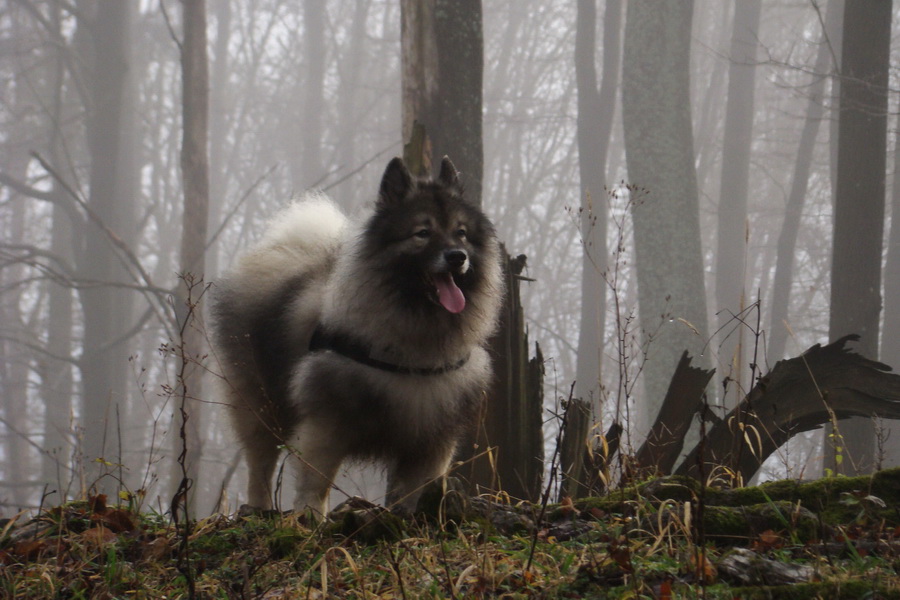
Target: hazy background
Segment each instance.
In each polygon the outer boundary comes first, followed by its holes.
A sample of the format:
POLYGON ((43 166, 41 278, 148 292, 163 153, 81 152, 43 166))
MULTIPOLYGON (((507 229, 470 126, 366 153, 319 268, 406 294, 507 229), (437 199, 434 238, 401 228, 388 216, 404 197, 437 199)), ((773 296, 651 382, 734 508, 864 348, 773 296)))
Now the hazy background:
MULTIPOLYGON (((621 86, 643 77, 621 61, 627 2, 597 2, 596 42, 589 47, 600 76, 623 68, 599 109, 611 125, 604 163, 588 166, 614 194, 591 192, 592 202, 609 210, 593 227, 606 229, 605 250, 594 249, 610 266, 595 269, 587 287, 605 298, 603 334, 581 342, 583 235, 575 43, 578 8, 574 0, 488 0, 484 2, 484 205, 510 252, 529 256, 523 293, 531 338, 539 342, 545 358, 548 409, 575 381, 579 343, 600 350, 582 383, 603 382, 580 390, 596 403, 598 417, 624 405, 620 353, 626 348, 629 420, 637 437, 652 415, 639 375, 644 357, 654 360, 653 344, 640 337, 640 328, 680 327, 695 338, 698 361, 717 368, 715 395, 749 388, 745 357, 742 376, 729 368, 739 331, 746 352, 756 346, 761 370, 829 338, 835 157, 835 102, 842 2, 696 0, 689 24, 689 102, 677 101, 688 113, 694 148, 684 147, 696 173, 696 208, 673 219, 697 220, 703 285, 693 286, 699 318, 673 311, 639 326, 630 203, 653 197, 653 188, 629 195, 623 184, 637 183, 626 167, 621 86), (792 189, 798 176, 805 185, 795 212, 796 241, 778 250, 792 189), (786 314, 772 314, 777 260, 794 256, 793 271, 784 283, 786 314), (729 292, 716 287, 735 275, 745 297, 719 315, 729 292), (741 15, 735 28, 735 6, 759 5, 760 13, 741 15), (745 102, 730 109, 746 116, 728 124, 729 99, 745 102), (746 215, 729 211, 739 197, 746 198, 746 215), (730 317, 747 306, 745 328, 730 317), (600 273, 615 274, 615 295, 600 273), (731 337, 710 337, 722 324, 731 337), (630 338, 615 325, 628 322, 630 338)), ((144 489, 152 506, 168 507, 178 438, 174 421, 179 363, 170 351, 178 338, 171 297, 178 284, 183 196, 179 157, 181 138, 180 2, 0 0, 0 506, 4 513, 77 495, 95 482, 98 467, 133 491, 144 489)), ((373 202, 382 170, 390 158, 401 153, 400 4, 397 0, 208 0, 210 197, 205 280, 213 283, 277 209, 309 188, 322 189, 355 215, 373 202)), ((214 392, 215 366, 212 358, 202 395, 192 403, 191 423, 203 440, 197 510, 209 513, 221 496, 233 509, 243 498, 243 472, 214 392)), ((771 476, 819 476, 822 466, 821 435, 796 440, 765 468, 771 476)), ((892 44, 887 122, 887 198, 883 237, 889 242, 896 125, 896 44, 892 44)), ((886 333, 881 359, 893 365, 896 341, 886 333)), ((672 97, 641 99, 667 111, 672 97)), ((885 453, 881 465, 900 464, 900 454, 885 453)), ((884 317, 898 313, 900 306, 885 305, 884 317)))

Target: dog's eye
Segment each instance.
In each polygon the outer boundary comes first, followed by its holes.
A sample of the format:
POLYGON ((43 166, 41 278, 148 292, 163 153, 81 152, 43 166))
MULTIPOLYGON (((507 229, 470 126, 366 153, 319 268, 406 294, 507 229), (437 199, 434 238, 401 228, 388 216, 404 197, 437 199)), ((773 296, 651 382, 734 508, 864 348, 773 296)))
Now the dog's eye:
POLYGON ((461 239, 465 239, 467 235, 466 229, 465 228, 461 228, 457 230, 456 235, 461 239))
POLYGON ((426 228, 422 228, 422 229, 417 230, 414 235, 419 238, 422 239, 427 239, 431 236, 431 232, 430 230, 426 228))

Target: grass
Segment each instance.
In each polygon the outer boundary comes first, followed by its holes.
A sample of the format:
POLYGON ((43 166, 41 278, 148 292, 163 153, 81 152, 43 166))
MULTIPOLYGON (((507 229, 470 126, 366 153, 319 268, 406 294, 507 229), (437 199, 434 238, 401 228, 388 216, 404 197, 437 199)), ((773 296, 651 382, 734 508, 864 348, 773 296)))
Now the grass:
POLYGON ((533 527, 541 508, 529 504, 507 505, 483 499, 442 522, 422 514, 406 521, 372 506, 343 511, 321 525, 291 513, 215 515, 192 524, 186 545, 171 521, 158 513, 138 512, 133 505, 109 506, 103 496, 47 510, 30 519, 21 518, 3 524, 0 545, 0 598, 191 598, 351 598, 873 598, 900 598, 900 526, 867 518, 827 526, 827 538, 803 541, 793 534, 790 516, 773 519, 774 528, 697 548, 690 500, 663 501, 641 496, 600 509, 590 502, 564 503, 547 511, 548 520, 533 527), (815 580, 796 585, 739 587, 716 567, 734 546, 753 549, 759 556, 782 563, 810 565, 816 573, 815 580))

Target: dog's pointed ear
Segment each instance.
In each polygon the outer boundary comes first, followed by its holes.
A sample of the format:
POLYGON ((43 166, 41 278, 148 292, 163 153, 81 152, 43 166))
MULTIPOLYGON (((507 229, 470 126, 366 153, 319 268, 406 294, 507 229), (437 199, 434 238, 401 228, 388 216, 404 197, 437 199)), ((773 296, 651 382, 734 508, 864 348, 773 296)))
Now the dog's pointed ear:
POLYGON ((381 182, 379 193, 379 204, 391 204, 400 202, 406 198, 413 184, 411 175, 401 158, 396 157, 391 160, 386 169, 381 182))
POLYGON ((440 172, 439 174, 438 181, 447 187, 455 188, 459 188, 460 184, 457 170, 449 158, 450 157, 444 156, 441 162, 440 172))

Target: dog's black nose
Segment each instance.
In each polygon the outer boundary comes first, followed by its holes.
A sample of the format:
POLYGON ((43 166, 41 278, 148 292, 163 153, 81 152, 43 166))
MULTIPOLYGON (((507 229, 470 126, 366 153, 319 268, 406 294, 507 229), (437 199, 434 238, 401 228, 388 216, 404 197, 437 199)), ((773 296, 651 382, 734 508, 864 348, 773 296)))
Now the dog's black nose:
POLYGON ((463 266, 467 259, 467 255, 465 251, 458 249, 444 251, 444 258, 445 260, 451 268, 458 268, 463 266))

